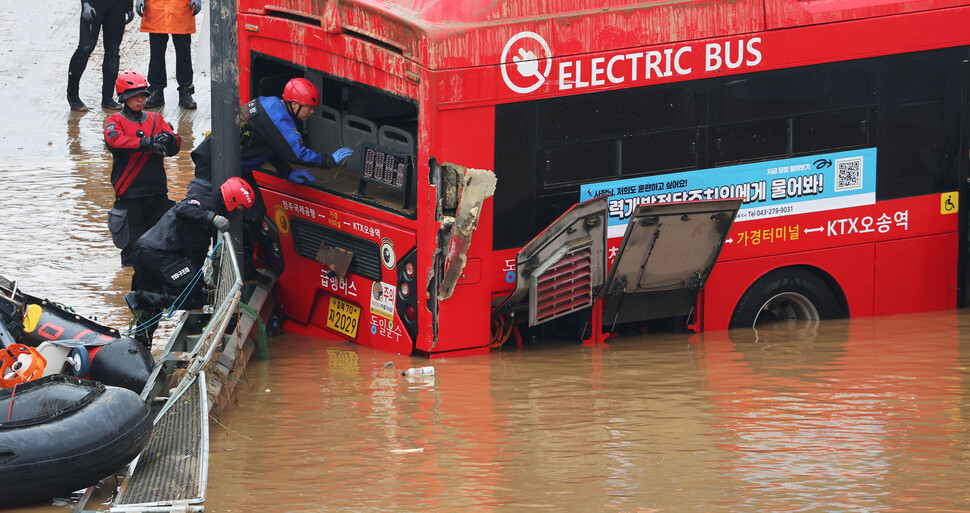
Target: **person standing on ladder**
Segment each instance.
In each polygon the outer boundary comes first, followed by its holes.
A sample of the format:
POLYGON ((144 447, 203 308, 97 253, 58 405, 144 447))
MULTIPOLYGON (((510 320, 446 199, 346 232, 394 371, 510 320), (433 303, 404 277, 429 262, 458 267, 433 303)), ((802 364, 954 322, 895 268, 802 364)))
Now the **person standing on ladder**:
POLYGON ((150 94, 145 108, 156 108, 164 105, 164 90, 167 84, 167 77, 165 57, 170 33, 175 52, 176 78, 178 85, 180 107, 187 109, 196 109, 197 105, 194 99, 193 71, 191 57, 191 34, 195 33, 196 29, 194 16, 201 12, 202 0, 135 0, 135 10, 142 18, 140 31, 149 34, 150 54, 148 77, 150 94))
POLYGON ((122 250, 121 257, 122 265, 132 265, 131 256, 134 244, 142 234, 155 224, 174 203, 167 195, 168 190, 167 179, 163 164, 163 157, 173 156, 180 151, 181 140, 172 127, 159 113, 144 111, 145 103, 148 97, 148 83, 141 74, 127 70, 118 77, 116 87, 119 100, 125 105, 122 111, 112 115, 105 121, 104 138, 107 146, 113 155, 113 161, 110 179, 115 191, 115 202, 109 213, 109 227, 115 245, 122 250))

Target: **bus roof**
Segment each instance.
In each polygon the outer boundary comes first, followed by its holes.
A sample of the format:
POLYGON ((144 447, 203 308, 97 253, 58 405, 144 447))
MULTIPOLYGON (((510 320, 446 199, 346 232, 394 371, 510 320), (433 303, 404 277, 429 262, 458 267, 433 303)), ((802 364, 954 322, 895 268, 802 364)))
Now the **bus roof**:
POLYGON ((552 37, 548 42, 559 56, 743 34, 768 30, 969 5, 970 0, 656 0, 638 2, 623 0, 275 0, 270 4, 263 0, 239 0, 239 12, 273 15, 321 25, 328 33, 342 32, 372 40, 431 70, 500 64, 503 45, 518 33, 538 32, 552 37))

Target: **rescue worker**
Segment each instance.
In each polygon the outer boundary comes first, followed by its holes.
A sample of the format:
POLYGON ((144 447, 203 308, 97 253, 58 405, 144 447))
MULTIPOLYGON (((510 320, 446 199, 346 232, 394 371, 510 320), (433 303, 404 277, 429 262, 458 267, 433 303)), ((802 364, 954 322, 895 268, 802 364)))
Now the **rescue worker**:
POLYGON ((113 162, 110 179, 115 191, 115 202, 109 214, 109 226, 115 245, 122 250, 121 257, 122 265, 131 266, 131 255, 134 244, 143 233, 156 223, 174 203, 167 195, 168 190, 167 179, 163 164, 163 157, 173 156, 180 151, 181 139, 159 113, 145 111, 144 107, 148 96, 148 83, 141 74, 127 70, 118 77, 116 85, 119 101, 125 104, 123 110, 110 116, 105 122, 104 135, 106 145, 113 155, 113 162))
POLYGON ((102 107, 111 110, 120 110, 123 106, 113 99, 112 89, 119 72, 120 46, 124 32, 124 26, 134 19, 132 0, 82 0, 79 43, 70 61, 68 74, 67 97, 71 111, 87 111, 88 107, 82 102, 79 96, 80 79, 98 40, 99 32, 103 32, 104 54, 102 68, 103 79, 102 92, 102 107))
MULTIPOLYGON (((238 208, 251 208, 256 195, 247 182, 238 177, 231 177, 217 188, 207 180, 195 177, 189 184, 185 198, 169 209, 155 225, 141 236, 134 248, 134 273, 130 292, 123 297, 133 316, 134 325, 154 318, 165 308, 187 309, 200 308, 206 304, 208 290, 204 280, 196 277, 205 262, 210 244, 217 230, 225 232, 230 228, 227 213, 238 208), (184 301, 177 303, 181 296, 184 301)), ((145 327, 133 337, 150 346, 154 325, 145 327)))
POLYGON ((140 31, 149 34, 150 56, 148 74, 150 95, 145 107, 150 109, 164 105, 164 90, 167 84, 167 77, 165 56, 170 33, 175 52, 176 80, 178 84, 179 104, 183 109, 196 109, 197 105, 192 96, 194 92, 191 52, 191 34, 196 32, 194 16, 201 12, 202 0, 135 0, 135 10, 142 18, 140 31))
MULTIPOLYGON (((243 259, 244 279, 266 281, 266 277, 256 271, 252 261, 256 241, 266 209, 252 172, 267 162, 271 163, 279 175, 297 183, 314 182, 314 176, 304 169, 291 169, 290 163, 311 167, 334 168, 354 153, 350 148, 340 148, 331 155, 320 154, 306 147, 295 121, 305 122, 320 104, 320 95, 317 88, 309 81, 303 78, 293 78, 285 86, 281 97, 258 97, 244 106, 240 124, 241 164, 241 175, 250 185, 256 195, 254 207, 244 211, 243 236, 243 259)), ((191 154, 196 167, 195 176, 212 180, 211 158, 212 152, 210 137, 206 138, 191 154)))

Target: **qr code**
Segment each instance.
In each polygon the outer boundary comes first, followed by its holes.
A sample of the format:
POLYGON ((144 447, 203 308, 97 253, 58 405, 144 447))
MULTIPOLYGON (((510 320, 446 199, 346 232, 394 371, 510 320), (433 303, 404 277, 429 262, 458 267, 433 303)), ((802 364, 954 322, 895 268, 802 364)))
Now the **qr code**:
POLYGON ((836 178, 835 189, 836 191, 856 189, 862 188, 862 157, 855 157, 847 159, 837 159, 835 162, 836 178))

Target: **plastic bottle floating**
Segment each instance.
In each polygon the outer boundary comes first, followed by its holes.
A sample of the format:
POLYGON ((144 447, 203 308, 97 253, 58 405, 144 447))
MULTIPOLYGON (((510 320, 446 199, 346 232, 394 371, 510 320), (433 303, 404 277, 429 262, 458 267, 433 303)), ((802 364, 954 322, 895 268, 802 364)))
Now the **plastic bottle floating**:
POLYGON ((433 366, 427 366, 423 367, 411 368, 407 370, 402 372, 402 376, 420 376, 433 375, 435 374, 435 370, 433 366))

